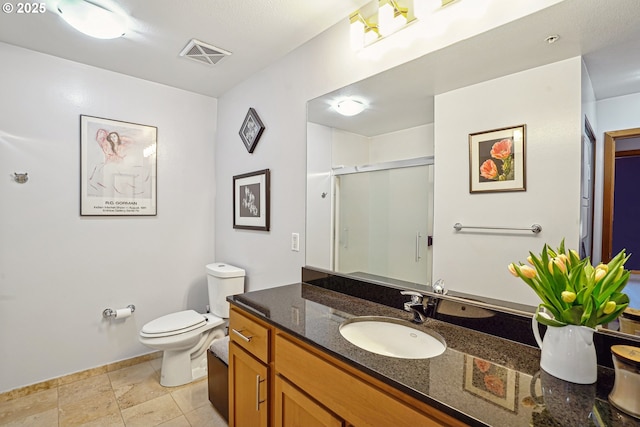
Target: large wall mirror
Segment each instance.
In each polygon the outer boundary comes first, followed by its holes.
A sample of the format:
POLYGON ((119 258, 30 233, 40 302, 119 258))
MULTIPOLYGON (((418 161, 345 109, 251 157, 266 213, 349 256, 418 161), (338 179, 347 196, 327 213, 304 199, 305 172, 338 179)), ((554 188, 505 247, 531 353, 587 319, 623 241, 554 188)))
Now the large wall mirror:
MULTIPOLYGON (((577 0, 566 0, 559 4, 322 96, 308 102, 306 257, 307 265, 420 289, 426 287, 435 279, 431 273, 433 251, 437 251, 437 229, 433 241, 433 168, 447 167, 438 163, 437 146, 446 142, 434 140, 434 96, 453 90, 577 56, 582 57, 592 83, 596 101, 640 92, 640 79, 628 77, 640 71, 640 55, 629 54, 640 51, 640 12, 635 1, 605 2, 577 0), (333 105, 348 96, 367 106, 362 113, 352 116, 339 115, 333 105), (559 33, 561 39, 553 45, 539 43, 550 29, 559 33)), ((603 176, 604 131, 591 122, 594 144, 586 147, 584 179, 582 224, 574 224, 595 262, 601 259, 603 176)), ((631 303, 640 304, 639 284, 627 289, 633 294, 631 303)), ((632 127, 640 129, 640 110, 638 122, 632 127)))

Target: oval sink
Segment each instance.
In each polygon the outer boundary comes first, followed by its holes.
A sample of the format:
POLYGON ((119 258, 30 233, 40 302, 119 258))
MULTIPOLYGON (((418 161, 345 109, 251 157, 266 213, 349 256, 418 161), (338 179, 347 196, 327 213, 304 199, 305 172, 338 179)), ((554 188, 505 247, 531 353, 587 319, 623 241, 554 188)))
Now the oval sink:
POLYGON ((446 348, 445 340, 435 332, 418 329, 406 321, 392 318, 376 316, 363 316, 349 319, 342 323, 339 329, 341 334, 346 340, 363 349, 378 354, 397 358, 414 359, 422 359, 434 357, 443 353, 446 348))

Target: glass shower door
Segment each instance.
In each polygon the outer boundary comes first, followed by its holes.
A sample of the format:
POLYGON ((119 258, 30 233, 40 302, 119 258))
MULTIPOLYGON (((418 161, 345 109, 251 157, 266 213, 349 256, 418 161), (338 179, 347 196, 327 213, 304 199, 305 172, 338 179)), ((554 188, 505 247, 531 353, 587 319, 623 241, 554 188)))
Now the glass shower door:
POLYGON ((342 175, 336 178, 335 270, 344 273, 366 273, 426 285, 430 281, 431 250, 428 244, 430 225, 429 203, 430 199, 431 166, 417 166, 342 175))

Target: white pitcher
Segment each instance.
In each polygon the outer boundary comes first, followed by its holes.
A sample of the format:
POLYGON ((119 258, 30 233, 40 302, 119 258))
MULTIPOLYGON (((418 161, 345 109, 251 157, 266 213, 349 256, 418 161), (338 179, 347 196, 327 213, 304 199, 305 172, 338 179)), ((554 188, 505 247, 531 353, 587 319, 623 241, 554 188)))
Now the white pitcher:
POLYGON ((560 379, 579 384, 594 384, 597 379, 597 361, 595 347, 593 343, 593 334, 595 330, 588 327, 576 325, 568 325, 560 327, 554 327, 548 326, 543 340, 540 335, 537 321, 534 314, 532 321, 532 326, 535 338, 541 350, 540 367, 546 372, 560 379))

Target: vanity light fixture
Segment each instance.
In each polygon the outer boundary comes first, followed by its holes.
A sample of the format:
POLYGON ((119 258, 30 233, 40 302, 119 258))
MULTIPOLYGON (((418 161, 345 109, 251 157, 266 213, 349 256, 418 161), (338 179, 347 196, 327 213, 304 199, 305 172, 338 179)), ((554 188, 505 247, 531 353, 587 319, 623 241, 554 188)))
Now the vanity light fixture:
POLYGON ((366 20, 359 11, 358 11, 350 16, 350 36, 352 49, 357 50, 374 42, 380 38, 381 36, 378 30, 378 26, 366 20))
POLYGON ((395 0, 383 0, 379 2, 378 19, 378 24, 382 37, 387 36, 395 32, 406 25, 408 22, 407 14, 409 9, 404 8, 400 8, 395 0))
POLYGON ((336 111, 342 115, 347 116, 353 116, 358 114, 362 112, 367 107, 363 102, 350 98, 344 98, 336 103, 333 107, 336 111))
POLYGON ((102 39, 113 39, 123 36, 128 29, 127 18, 123 15, 108 9, 98 4, 84 0, 59 0, 57 8, 60 16, 70 25, 77 30, 92 37, 102 39))
POLYGON ((460 0, 415 0, 411 1, 401 0, 374 0, 368 5, 350 15, 350 37, 353 50, 358 50, 369 45, 402 29, 417 19, 431 15, 435 10, 460 0), (370 10, 369 6, 374 6, 376 11, 372 14, 366 14, 363 10, 370 10))

